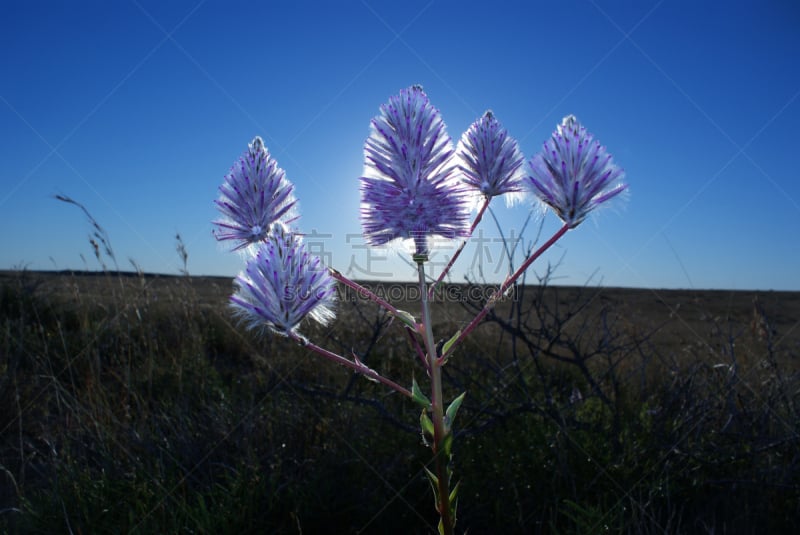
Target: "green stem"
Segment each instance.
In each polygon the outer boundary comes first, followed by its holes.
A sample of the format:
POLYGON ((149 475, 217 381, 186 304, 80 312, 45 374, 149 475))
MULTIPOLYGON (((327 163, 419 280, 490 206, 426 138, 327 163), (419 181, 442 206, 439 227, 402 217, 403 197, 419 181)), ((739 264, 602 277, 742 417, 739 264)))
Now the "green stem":
POLYGON ((428 296, 425 287, 425 280, 424 265, 422 261, 417 261, 422 306, 422 325, 424 329, 424 338, 428 359, 431 382, 431 408, 434 433, 432 448, 434 454, 436 473, 438 480, 438 507, 444 535, 452 535, 454 527, 450 509, 449 496, 450 496, 448 466, 449 460, 443 450, 447 431, 444 424, 444 414, 441 372, 441 362, 437 357, 434 341, 428 296))

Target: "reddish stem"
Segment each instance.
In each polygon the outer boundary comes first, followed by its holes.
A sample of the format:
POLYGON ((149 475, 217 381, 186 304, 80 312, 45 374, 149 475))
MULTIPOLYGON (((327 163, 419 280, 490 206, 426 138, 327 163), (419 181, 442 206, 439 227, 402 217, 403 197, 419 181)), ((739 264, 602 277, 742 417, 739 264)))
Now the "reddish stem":
POLYGON ((422 363, 429 375, 430 375, 430 367, 424 351, 420 345, 413 331, 410 327, 406 326, 406 331, 409 337, 410 341, 422 363))
POLYGON ((380 375, 379 373, 360 362, 354 362, 342 356, 325 349, 309 341, 297 333, 289 332, 287 336, 299 344, 338 364, 351 369, 367 377, 385 385, 402 394, 407 397, 412 398, 412 393, 407 389, 399 385, 393 381, 380 375))
POLYGON ((505 293, 508 288, 523 274, 532 263, 563 236, 570 228, 569 224, 564 224, 552 237, 527 258, 513 274, 509 276, 487 302, 484 307, 461 333, 457 339, 451 346, 447 352, 440 357, 442 361, 471 333, 505 293))
POLYGON ((332 268, 328 268, 330 273, 334 279, 340 282, 346 286, 356 291, 359 295, 367 298, 375 302, 396 316, 399 315, 398 309, 367 288, 347 278, 338 271, 332 268))
MULTIPOLYGON (((445 268, 440 274, 436 281, 431 285, 428 291, 428 296, 429 300, 433 296, 435 288, 444 279, 467 244, 468 239, 464 239, 445 268)), ((487 196, 472 223, 469 233, 470 237, 482 219, 485 212, 489 205, 491 198, 487 196)))
MULTIPOLYGON (((358 295, 369 299, 381 306, 397 318, 401 315, 398 309, 367 288, 349 279, 333 268, 328 268, 333 278, 348 287, 356 291, 358 295)), ((412 345, 415 349, 422 362, 427 366, 425 355, 418 341, 414 335, 415 331, 408 325, 403 322, 403 326, 408 334, 412 345)))

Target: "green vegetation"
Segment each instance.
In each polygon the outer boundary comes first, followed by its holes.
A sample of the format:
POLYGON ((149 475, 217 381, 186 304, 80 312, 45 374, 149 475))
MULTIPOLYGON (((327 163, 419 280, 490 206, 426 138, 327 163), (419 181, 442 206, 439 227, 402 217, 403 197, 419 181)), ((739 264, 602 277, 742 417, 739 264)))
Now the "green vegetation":
MULTIPOLYGON (((22 272, 0 273, 0 531, 18 533, 433 533, 437 520, 423 466, 431 460, 418 432, 417 406, 274 335, 249 334, 231 318, 224 302, 232 284, 224 279, 111 274, 47 274, 22 272)), ((800 532, 800 333, 797 295, 712 293, 560 288, 543 285, 516 288, 515 298, 502 303, 445 367, 445 393, 450 397, 468 391, 460 413, 453 460, 461 482, 458 528, 473 533, 787 533, 800 532)), ((366 364, 407 385, 422 371, 400 328, 371 303, 344 298, 330 328, 309 327, 308 337, 345 355, 355 351, 366 364)), ((469 319, 480 301, 435 302, 436 336, 446 339, 469 319)), ((460 296, 481 296, 463 287, 460 296)))

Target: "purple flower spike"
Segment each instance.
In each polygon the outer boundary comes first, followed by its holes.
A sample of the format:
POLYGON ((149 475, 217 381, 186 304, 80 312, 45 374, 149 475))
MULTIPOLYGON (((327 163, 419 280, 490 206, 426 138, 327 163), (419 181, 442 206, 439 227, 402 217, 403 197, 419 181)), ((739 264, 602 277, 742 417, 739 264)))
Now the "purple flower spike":
POLYGON ((491 111, 487 111, 480 119, 476 120, 462 136, 458 146, 457 153, 461 161, 460 169, 463 173, 463 180, 471 188, 488 197, 507 194, 507 202, 511 204, 523 190, 522 185, 522 167, 524 160, 517 143, 495 117, 491 111))
POLYGON ((224 219, 212 222, 215 226, 214 236, 218 241, 234 240, 236 250, 264 240, 273 222, 288 223, 296 219, 293 209, 296 204, 296 200, 293 194, 293 185, 284 177, 284 172, 271 157, 261 138, 256 136, 226 177, 220 189, 220 198, 215 202, 224 219))
POLYGON ((368 244, 375 246, 383 245, 398 238, 414 240, 415 256, 424 261, 428 254, 428 237, 436 235, 448 238, 466 237, 469 233, 469 214, 465 188, 457 180, 452 144, 438 110, 432 106, 421 87, 413 86, 388 99, 371 123, 371 134, 365 144, 365 163, 364 174, 361 178, 361 217, 363 233, 368 244))
POLYGON ((543 202, 551 207, 570 228, 574 228, 581 223, 592 210, 621 193, 628 187, 620 181, 624 178, 624 171, 613 163, 611 156, 577 120, 573 115, 565 117, 552 136, 544 145, 544 150, 529 161, 529 168, 528 184, 535 195, 543 202))
POLYGON ((308 316, 324 325, 334 317, 335 283, 328 270, 317 256, 309 254, 299 236, 293 235, 281 223, 273 223, 265 241, 259 244, 254 255, 247 263, 246 268, 235 280, 238 289, 230 299, 235 311, 247 320, 251 327, 267 327, 279 334, 294 332, 301 321, 308 316))

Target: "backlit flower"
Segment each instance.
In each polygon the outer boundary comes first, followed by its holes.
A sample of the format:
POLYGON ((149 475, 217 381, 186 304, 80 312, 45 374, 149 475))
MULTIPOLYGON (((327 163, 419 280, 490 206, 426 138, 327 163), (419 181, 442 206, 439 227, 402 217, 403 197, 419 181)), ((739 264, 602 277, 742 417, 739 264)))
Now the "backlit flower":
POLYGON ((469 232, 469 215, 465 189, 457 180, 452 144, 438 110, 431 105, 428 98, 419 86, 413 86, 390 98, 371 123, 371 134, 365 144, 365 161, 364 174, 361 178, 361 218, 363 233, 369 245, 380 246, 398 238, 414 240, 415 255, 425 259, 428 253, 428 238, 435 235, 447 238, 466 237, 469 232))
POLYGON ((296 219, 293 209, 296 203, 293 193, 293 186, 285 177, 284 172, 270 155, 261 138, 257 136, 232 168, 220 188, 220 198, 214 202, 224 218, 213 222, 215 226, 214 236, 218 241, 231 240, 235 243, 234 251, 265 239, 270 226, 275 222, 288 223, 296 219))
POLYGON ((475 121, 463 135, 458 145, 457 152, 461 162, 459 166, 463 174, 463 180, 469 187, 488 197, 507 194, 507 202, 512 202, 515 194, 522 192, 522 167, 524 160, 517 143, 495 117, 491 111, 487 111, 481 118, 475 121))
POLYGON ((235 280, 238 289, 230 299, 233 307, 252 327, 265 326, 280 334, 286 334, 295 331, 302 320, 308 316, 324 325, 334 317, 333 308, 335 300, 335 282, 319 257, 309 253, 298 235, 291 234, 281 223, 273 223, 265 239, 256 247, 244 270, 235 280))
POLYGON ((544 145, 543 151, 532 158, 529 163, 528 185, 536 196, 543 202, 551 207, 562 220, 572 228, 580 224, 593 209, 621 193, 628 187, 622 181, 625 172, 612 161, 612 157, 577 120, 573 115, 565 117, 551 137, 544 145))

